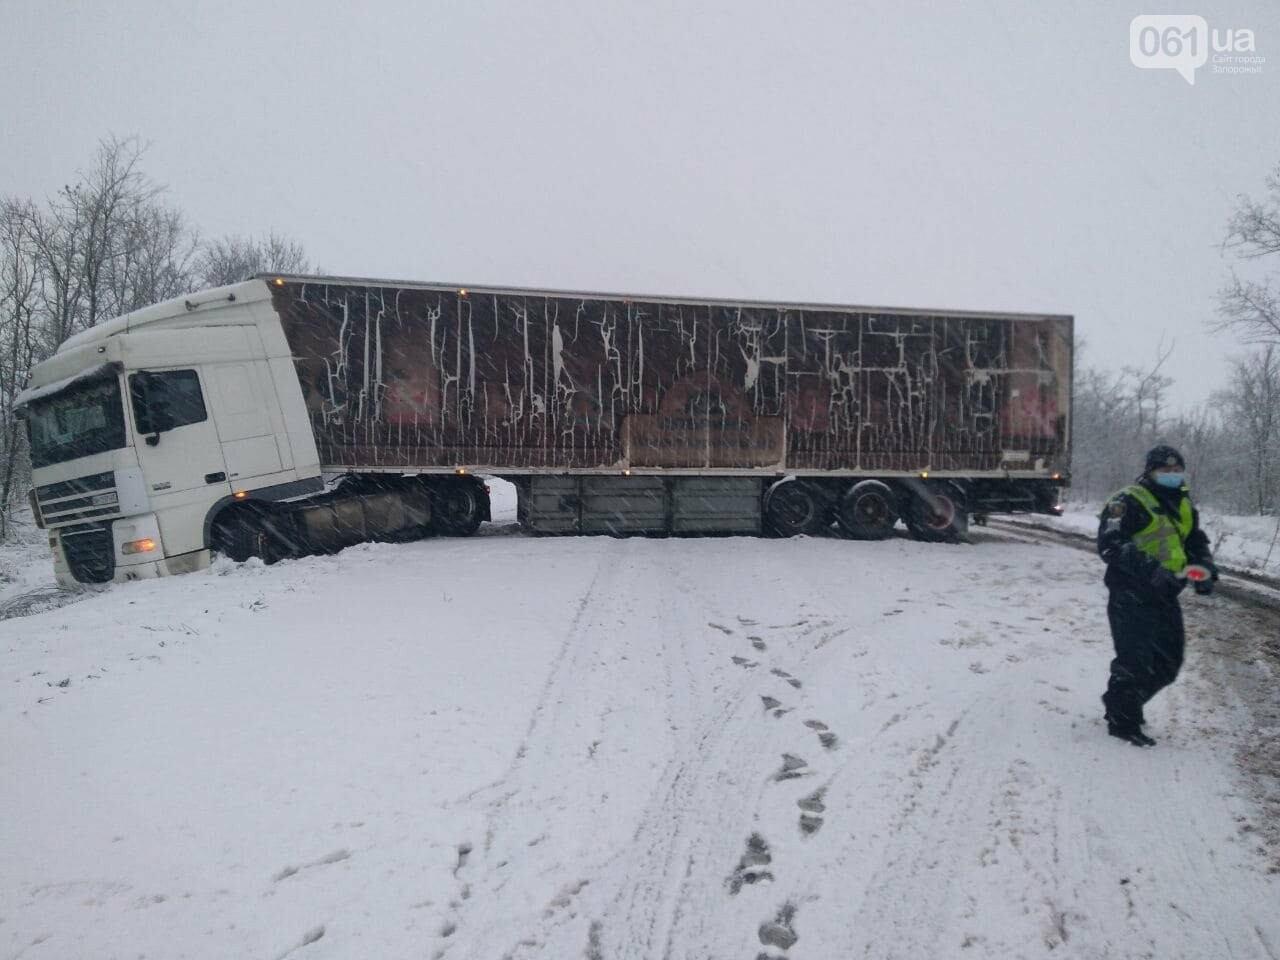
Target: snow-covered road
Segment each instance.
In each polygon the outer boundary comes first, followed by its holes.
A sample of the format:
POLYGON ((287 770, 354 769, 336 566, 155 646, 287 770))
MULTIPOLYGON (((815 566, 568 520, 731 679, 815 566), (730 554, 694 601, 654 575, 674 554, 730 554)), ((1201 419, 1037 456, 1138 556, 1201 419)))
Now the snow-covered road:
POLYGON ((1105 736, 1098 702, 1110 654, 1098 560, 1066 547, 1009 543, 979 532, 968 547, 812 539, 629 540, 496 536, 353 548, 338 556, 264 566, 218 563, 211 574, 119 586, 62 608, 0 624, 0 956, 18 958, 637 958, 1039 957, 1280 957, 1280 883, 1263 804, 1275 781, 1249 747, 1262 725, 1275 740, 1275 661, 1257 652, 1271 624, 1220 599, 1188 598, 1191 649, 1182 679, 1147 710, 1157 747, 1146 752, 1105 736))

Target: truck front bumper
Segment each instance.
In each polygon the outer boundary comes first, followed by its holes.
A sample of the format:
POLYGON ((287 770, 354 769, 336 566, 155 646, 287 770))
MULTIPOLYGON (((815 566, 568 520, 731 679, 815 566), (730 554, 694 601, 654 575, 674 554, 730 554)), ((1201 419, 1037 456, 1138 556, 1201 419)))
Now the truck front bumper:
POLYGON ((71 587, 94 583, 123 582, 185 573, 206 568, 210 565, 209 550, 203 549, 166 558, 156 514, 149 513, 116 519, 108 524, 71 526, 49 529, 49 541, 54 561, 55 578, 60 585, 71 587))

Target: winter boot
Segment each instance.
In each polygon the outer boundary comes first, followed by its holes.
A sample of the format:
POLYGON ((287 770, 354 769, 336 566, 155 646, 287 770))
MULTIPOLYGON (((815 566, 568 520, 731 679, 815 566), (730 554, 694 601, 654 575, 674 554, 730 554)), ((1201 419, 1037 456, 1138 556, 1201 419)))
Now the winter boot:
POLYGON ((1124 725, 1108 722, 1108 734, 1140 747, 1150 747, 1155 745, 1156 741, 1142 732, 1137 725, 1124 725))

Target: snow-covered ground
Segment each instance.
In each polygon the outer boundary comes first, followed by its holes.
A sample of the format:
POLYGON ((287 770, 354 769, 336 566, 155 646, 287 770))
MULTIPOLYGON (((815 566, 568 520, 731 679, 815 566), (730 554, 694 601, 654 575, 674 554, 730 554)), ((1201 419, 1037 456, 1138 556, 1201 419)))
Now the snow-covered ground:
POLYGON ((0 622, 0 957, 41 958, 637 958, 1038 957, 1274 958, 1280 954, 1274 770, 1254 745, 1277 738, 1273 623, 1220 597, 1187 599, 1190 645, 1184 676, 1147 709, 1157 747, 1145 751, 1105 736, 1098 704, 1110 654, 1098 560, 1068 547, 1011 543, 980 530, 966 547, 840 540, 532 538, 513 534, 509 499, 485 537, 365 547, 270 567, 219 561, 210 573, 113 587, 61 608, 0 622))
POLYGON ((24 614, 38 607, 36 595, 57 592, 46 534, 35 526, 29 511, 23 509, 16 518, 8 541, 0 544, 0 617, 24 614))

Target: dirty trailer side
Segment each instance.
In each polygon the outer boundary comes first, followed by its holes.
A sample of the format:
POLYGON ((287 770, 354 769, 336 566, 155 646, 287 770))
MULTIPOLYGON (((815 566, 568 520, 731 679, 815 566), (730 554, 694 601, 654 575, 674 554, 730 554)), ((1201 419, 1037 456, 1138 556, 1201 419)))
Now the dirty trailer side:
POLYGON ((273 299, 291 349, 324 469, 345 474, 475 473, 507 476, 519 489, 521 520, 534 532, 811 532, 835 522, 851 537, 887 536, 899 517, 923 540, 962 536, 971 511, 1052 511, 1068 472, 1072 331, 1071 317, 660 299, 545 291, 478 289, 299 276, 272 278, 273 299))

